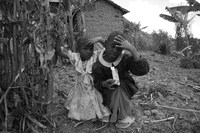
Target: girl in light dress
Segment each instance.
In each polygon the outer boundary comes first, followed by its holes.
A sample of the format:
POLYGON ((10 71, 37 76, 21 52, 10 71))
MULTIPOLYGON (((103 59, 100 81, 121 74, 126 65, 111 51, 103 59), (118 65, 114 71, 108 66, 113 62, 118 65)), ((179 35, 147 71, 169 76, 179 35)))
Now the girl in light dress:
POLYGON ((109 109, 102 104, 103 102, 102 95, 98 92, 94 86, 93 82, 93 78, 91 74, 92 72, 92 66, 95 61, 96 63, 96 60, 100 51, 94 51, 94 44, 98 42, 103 42, 102 38, 98 37, 93 39, 90 39, 86 36, 85 36, 77 38, 76 47, 77 53, 75 53, 70 50, 69 49, 67 53, 65 53, 61 50, 60 43, 57 43, 56 50, 57 54, 63 57, 68 58, 69 58, 72 63, 72 65, 74 65, 76 73, 75 77, 76 81, 75 85, 71 90, 68 97, 68 104, 66 105, 67 109, 69 109, 68 117, 72 119, 79 120, 86 120, 97 119, 95 118, 101 119, 104 121, 108 121, 110 113, 109 109))

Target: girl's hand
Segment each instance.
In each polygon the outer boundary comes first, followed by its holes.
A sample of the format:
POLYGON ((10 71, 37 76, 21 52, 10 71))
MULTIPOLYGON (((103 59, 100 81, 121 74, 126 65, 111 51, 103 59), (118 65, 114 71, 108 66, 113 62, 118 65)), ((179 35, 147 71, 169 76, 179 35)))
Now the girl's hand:
POLYGON ((113 79, 109 79, 107 80, 102 82, 102 87, 108 88, 108 89, 112 90, 116 89, 112 86, 115 85, 115 80, 113 79))
POLYGON ((127 40, 125 40, 122 36, 118 35, 119 36, 116 36, 114 41, 122 45, 115 45, 115 46, 129 51, 129 53, 130 51, 133 56, 135 60, 136 61, 140 60, 141 57, 134 46, 130 44, 127 40))
POLYGON ((117 36, 116 36, 114 41, 117 43, 121 44, 122 45, 117 45, 115 46, 129 51, 130 51, 135 47, 132 45, 120 35, 119 35, 117 36))

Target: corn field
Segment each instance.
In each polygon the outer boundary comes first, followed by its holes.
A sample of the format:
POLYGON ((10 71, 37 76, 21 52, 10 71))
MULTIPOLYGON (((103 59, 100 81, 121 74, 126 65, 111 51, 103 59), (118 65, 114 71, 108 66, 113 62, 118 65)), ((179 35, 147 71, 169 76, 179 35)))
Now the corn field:
POLYGON ((51 112, 51 103, 53 92, 53 69, 58 57, 57 57, 55 49, 57 36, 61 37, 61 45, 68 44, 75 52, 74 44, 75 40, 74 38, 84 31, 84 13, 81 12, 82 23, 78 31, 74 32, 73 13, 78 9, 90 1, 87 0, 83 1, 65 0, 57 2, 57 6, 51 6, 49 0, 0 0, 0 107, 0 131, 28 132, 30 130, 34 130, 33 124, 42 129, 48 128, 44 123, 48 123, 52 124, 48 116, 51 112))

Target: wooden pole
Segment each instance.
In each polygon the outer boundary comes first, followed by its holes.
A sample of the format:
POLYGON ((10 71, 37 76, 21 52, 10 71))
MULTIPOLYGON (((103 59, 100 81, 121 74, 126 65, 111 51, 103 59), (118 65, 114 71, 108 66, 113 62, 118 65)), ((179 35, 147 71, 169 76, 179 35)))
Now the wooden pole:
MULTIPOLYGON (((53 95, 53 60, 51 59, 52 60, 47 60, 47 63, 49 68, 49 72, 47 76, 48 82, 48 88, 47 97, 47 101, 49 104, 47 109, 47 113, 50 114, 51 112, 51 103, 53 95)), ((50 31, 50 26, 51 28, 50 21, 50 11, 49 4, 49 0, 46 0, 45 3, 45 10, 47 13, 46 20, 47 30, 46 28, 47 32, 48 33, 50 31)), ((47 52, 52 51, 53 51, 52 42, 50 42, 50 35, 48 34, 47 33, 47 52)))
MULTIPOLYGON (((25 66, 23 48, 25 46, 20 45, 18 49, 19 49, 19 54, 18 52, 19 56, 19 68, 20 70, 18 71, 21 71, 25 66)), ((24 15, 25 13, 25 0, 22 0, 22 6, 23 4, 22 9, 22 11, 20 15, 21 19, 23 19, 23 25, 22 30, 23 28, 22 32, 23 34, 22 38, 23 37, 25 36, 24 32, 25 34, 25 27, 26 19, 24 15)), ((25 100, 27 107, 28 105, 28 100, 26 92, 23 86, 23 80, 21 75, 19 78, 20 86, 21 92, 22 90, 23 97, 25 100)), ((27 58, 26 55, 25 58, 27 58)))
MULTIPOLYGON (((14 66, 13 64, 14 69, 14 73, 12 79, 15 79, 13 78, 17 75, 18 63, 18 55, 17 46, 16 35, 17 29, 16 25, 13 25, 13 50, 14 64, 13 62, 14 66)), ((13 15, 13 19, 16 20, 17 11, 16 7, 17 9, 17 0, 14 0, 14 4, 13 15)))
MULTIPOLYGON (((81 16, 82 24, 81 31, 84 35, 86 31, 85 19, 85 15, 82 9, 81 12, 81 16)), ((81 6, 83 7, 85 3, 83 2, 85 1, 81 0, 81 6)))
POLYGON ((13 65, 14 61, 13 54, 13 50, 12 46, 13 48, 13 43, 12 38, 8 43, 8 50, 9 60, 10 68, 9 66, 10 71, 9 69, 10 72, 9 77, 9 83, 11 83, 14 78, 14 72, 13 74, 14 71, 14 67, 13 65))
POLYGON ((70 0, 68 0, 69 9, 67 9, 68 11, 68 15, 67 14, 67 12, 65 12, 65 17, 66 15, 65 20, 66 24, 68 24, 67 19, 67 17, 69 15, 69 26, 67 27, 69 27, 70 41, 72 48, 72 49, 75 53, 76 49, 75 48, 75 43, 73 29, 73 19, 72 15, 73 17, 72 12, 71 4, 70 0))
MULTIPOLYGON (((6 75, 5 76, 4 83, 4 87, 7 88, 8 86, 9 81, 8 83, 9 68, 8 70, 9 63, 8 50, 8 44, 10 43, 5 44, 7 45, 3 45, 3 55, 5 56, 4 63, 4 70, 6 75)), ((9 33, 9 31, 8 33, 6 30, 5 35, 9 33)))

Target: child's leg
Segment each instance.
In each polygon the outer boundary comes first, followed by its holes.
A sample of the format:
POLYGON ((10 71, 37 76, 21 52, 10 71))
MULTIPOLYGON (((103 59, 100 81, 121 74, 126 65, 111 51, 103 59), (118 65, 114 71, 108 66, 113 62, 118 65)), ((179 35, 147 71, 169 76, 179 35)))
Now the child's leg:
POLYGON ((95 105, 97 105, 97 110, 98 110, 100 111, 96 111, 100 113, 97 113, 97 117, 101 119, 102 119, 103 122, 108 122, 109 121, 109 117, 111 113, 108 107, 104 106, 103 103, 103 99, 101 93, 97 90, 96 89, 95 87, 94 90, 95 90, 94 93, 95 91, 94 96, 96 97, 96 101, 95 105))
POLYGON ((117 122, 119 120, 123 120, 127 118, 129 116, 130 116, 131 111, 130 104, 130 100, 127 96, 123 89, 120 86, 116 88, 113 92, 111 96, 111 102, 109 106, 112 112, 111 118, 110 121, 113 122, 117 122))

